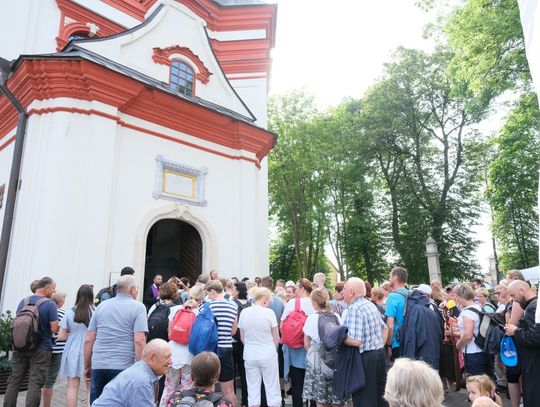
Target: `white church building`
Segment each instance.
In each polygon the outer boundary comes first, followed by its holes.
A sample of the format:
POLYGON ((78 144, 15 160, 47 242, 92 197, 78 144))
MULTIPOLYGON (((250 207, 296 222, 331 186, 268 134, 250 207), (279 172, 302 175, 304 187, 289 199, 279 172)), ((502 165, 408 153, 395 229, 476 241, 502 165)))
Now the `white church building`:
POLYGON ((123 266, 132 266, 143 290, 157 272, 165 277, 188 276, 193 282, 199 274, 215 269, 223 276, 252 277, 268 273, 268 227, 267 156, 277 137, 266 130, 266 106, 277 6, 257 0, 16 0, 3 6, 0 57, 11 61, 6 86, 23 107, 27 116, 23 137, 19 137, 19 115, 6 96, 0 93, 0 215, 2 219, 10 197, 15 199, 0 304, 2 310, 13 309, 21 298, 29 294, 29 285, 35 279, 50 275, 57 283, 57 289, 68 292, 68 303, 72 303, 80 284, 93 284, 96 292, 116 279, 123 266), (13 166, 20 168, 18 187, 8 188, 13 166), (22 141, 22 158, 13 162, 15 146, 22 141))

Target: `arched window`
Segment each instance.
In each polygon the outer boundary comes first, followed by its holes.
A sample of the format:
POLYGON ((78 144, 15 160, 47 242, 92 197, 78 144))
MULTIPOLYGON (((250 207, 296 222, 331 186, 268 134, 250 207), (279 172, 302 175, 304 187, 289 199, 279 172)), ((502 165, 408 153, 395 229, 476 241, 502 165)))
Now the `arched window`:
POLYGON ((193 96, 194 90, 194 72, 192 68, 184 62, 179 60, 173 60, 171 65, 170 72, 170 86, 172 90, 188 96, 193 96))
POLYGON ((68 37, 68 42, 74 40, 83 40, 92 38, 87 34, 89 33, 79 32, 75 32, 68 37))

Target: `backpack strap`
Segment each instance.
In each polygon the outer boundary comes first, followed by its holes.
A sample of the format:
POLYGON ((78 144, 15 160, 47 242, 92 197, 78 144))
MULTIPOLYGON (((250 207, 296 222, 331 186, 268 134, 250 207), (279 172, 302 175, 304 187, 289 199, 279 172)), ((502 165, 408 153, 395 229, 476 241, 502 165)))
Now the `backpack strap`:
POLYGON ((298 298, 296 298, 295 301, 295 309, 293 310, 297 311, 300 311, 301 309, 301 300, 298 298))
POLYGON ((38 307, 43 303, 49 300, 49 298, 44 297, 40 299, 34 304, 37 308, 38 307))
POLYGON ((214 393, 207 394, 205 397, 208 401, 212 402, 214 405, 223 398, 222 394, 214 392, 214 393))

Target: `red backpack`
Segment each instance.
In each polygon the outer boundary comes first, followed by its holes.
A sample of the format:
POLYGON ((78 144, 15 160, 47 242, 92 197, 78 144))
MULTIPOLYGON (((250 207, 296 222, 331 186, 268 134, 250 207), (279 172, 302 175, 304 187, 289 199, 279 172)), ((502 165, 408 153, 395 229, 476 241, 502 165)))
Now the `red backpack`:
POLYGON ((183 307, 175 314, 169 333, 169 339, 174 341, 182 345, 188 345, 191 329, 195 321, 196 317, 191 308, 192 307, 183 307))
POLYGON ((304 338, 303 327, 308 316, 302 311, 300 304, 301 304, 299 297, 295 301, 295 310, 289 314, 282 324, 282 343, 292 348, 302 348, 304 345, 304 338))

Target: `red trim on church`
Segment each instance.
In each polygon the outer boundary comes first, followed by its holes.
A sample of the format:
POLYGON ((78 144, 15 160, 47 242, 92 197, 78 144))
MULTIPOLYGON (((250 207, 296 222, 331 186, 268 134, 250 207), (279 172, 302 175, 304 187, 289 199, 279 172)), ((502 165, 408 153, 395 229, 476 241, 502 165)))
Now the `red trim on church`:
POLYGON ((89 29, 86 23, 94 23, 100 28, 95 35, 97 37, 102 37, 124 32, 126 28, 105 18, 100 15, 77 4, 69 0, 57 0, 57 4, 61 12, 60 21, 59 33, 56 38, 57 46, 57 51, 61 51, 67 44, 70 36, 76 33, 89 33, 89 29), (66 25, 63 23, 66 17, 75 21, 66 25))
MULTIPOLYGON (((258 127, 235 119, 190 101, 151 87, 132 78, 125 76, 85 60, 27 59, 22 61, 8 83, 9 88, 26 108, 32 101, 66 97, 84 100, 95 100, 118 108, 118 111, 189 135, 233 149, 250 151, 255 154, 259 162, 267 156, 274 143, 274 134, 258 127)), ((0 99, 0 116, 12 122, 17 119, 15 111, 11 107, 3 95, 0 99)), ((4 135, 15 126, 3 124, 0 133, 4 135)), ((145 129, 147 133, 152 131, 145 129)))
POLYGON ((192 52, 189 48, 176 45, 165 48, 153 48, 153 61, 156 63, 162 64, 170 67, 173 59, 175 59, 170 57, 176 54, 180 54, 197 67, 196 79, 200 81, 204 84, 208 83, 210 75, 212 75, 198 56, 192 52))
POLYGON ((269 73, 271 66, 272 60, 270 56, 271 43, 270 39, 239 40, 233 41, 222 41, 211 39, 211 45, 225 74, 252 73, 269 73))

